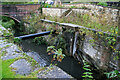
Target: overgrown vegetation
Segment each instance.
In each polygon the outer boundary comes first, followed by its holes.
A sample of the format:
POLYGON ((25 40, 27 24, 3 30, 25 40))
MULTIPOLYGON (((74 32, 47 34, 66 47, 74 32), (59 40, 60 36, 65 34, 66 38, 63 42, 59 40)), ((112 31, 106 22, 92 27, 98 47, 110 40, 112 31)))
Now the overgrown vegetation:
POLYGON ((63 54, 62 53, 62 49, 61 48, 57 50, 56 51, 55 46, 48 46, 47 49, 48 55, 52 55, 52 58, 51 63, 54 61, 59 61, 60 62, 64 59, 65 55, 63 54))
POLYGON ((65 17, 60 18, 58 17, 54 17, 42 15, 39 15, 38 19, 33 18, 29 18, 28 16, 27 20, 30 21, 31 25, 32 24, 35 25, 34 28, 37 28, 38 24, 40 27, 41 23, 40 25, 40 19, 42 18, 54 21, 64 23, 70 23, 78 25, 87 27, 93 29, 99 30, 103 32, 103 31, 113 33, 114 33, 113 29, 114 30, 118 28, 118 27, 115 26, 117 25, 112 23, 106 24, 106 20, 105 19, 100 22, 98 21, 93 21, 89 15, 87 14, 80 15, 78 14, 73 14, 71 15, 70 16, 65 18, 65 17), (34 19, 34 22, 31 22, 32 20, 33 21, 34 19), (113 30, 110 29, 112 28, 113 30))
MULTIPOLYGON (((5 60, 3 61, 2 59, 2 78, 37 78, 36 72, 34 72, 27 76, 20 75, 15 73, 16 72, 13 72, 11 67, 9 67, 12 63, 21 58, 14 58, 16 59, 11 59, 5 60)), ((0 60, 1 60, 1 59, 0 58, 0 60)))
POLYGON ((114 28, 118 28, 113 25, 112 27, 112 24, 106 24, 106 21, 103 21, 99 23, 100 22, 95 21, 94 22, 88 14, 85 14, 81 15, 77 14, 77 16, 73 14, 73 15, 70 16, 65 18, 63 17, 64 18, 53 17, 47 16, 45 17, 46 19, 58 22, 65 23, 70 23, 78 25, 87 27, 93 29, 99 30, 102 31, 109 32, 113 33, 113 29, 112 31, 111 28, 116 29, 114 28))
POLYGON ((115 79, 113 80, 118 79, 120 78, 120 74, 118 70, 113 70, 115 71, 107 72, 105 73, 108 79, 115 79))
MULTIPOLYGON (((91 20, 91 16, 90 16, 87 14, 79 15, 81 14, 73 14, 68 17, 65 18, 65 17, 60 18, 56 17, 54 17, 42 15, 36 16, 35 14, 31 16, 28 16, 26 20, 27 21, 30 23, 30 26, 25 28, 27 29, 26 30, 27 34, 32 33, 38 32, 36 31, 41 28, 44 31, 48 30, 52 30, 53 28, 49 26, 49 27, 46 28, 44 24, 43 26, 42 23, 41 24, 40 19, 43 19, 41 18, 52 20, 58 22, 65 23, 69 23, 76 24, 78 25, 87 27, 93 29, 100 30, 100 32, 93 32, 88 30, 82 29, 79 30, 82 31, 82 34, 91 35, 89 36, 93 37, 93 40, 89 41, 94 44, 95 41, 99 40, 100 36, 101 36, 102 39, 105 40, 104 43, 101 44, 105 46, 103 47, 111 48, 113 52, 118 53, 117 56, 114 56, 118 59, 119 59, 118 55, 120 54, 120 51, 116 50, 114 47, 116 43, 117 40, 116 35, 118 35, 118 27, 113 24, 106 24, 106 19, 100 21, 102 22, 97 21, 93 21, 91 20), (103 32, 105 32, 103 31, 112 33, 112 36, 105 35, 103 32)), ((53 60, 52 58, 51 62, 55 61, 59 61, 61 62, 65 55, 63 53, 62 55, 62 50, 64 49, 66 45, 64 46, 62 46, 65 42, 64 38, 59 38, 59 41, 58 46, 54 47, 56 46, 49 46, 47 49, 48 55, 53 55, 53 60), (56 48, 58 49, 55 49, 56 48), (63 49, 60 49, 61 48, 63 49)), ((84 66, 83 68, 86 72, 82 73, 85 75, 81 76, 85 78, 85 80, 92 80, 93 77, 90 68, 89 70, 90 64, 89 66, 87 62, 84 62, 84 66)), ((106 74, 108 78, 112 78, 116 77, 118 78, 120 77, 119 72, 118 70, 114 70, 116 71, 106 72, 106 74)), ((39 45, 42 44, 46 44, 46 40, 42 37, 36 37, 34 40, 34 42, 38 43, 39 45)), ((105 3, 98 3, 98 5, 107 6, 105 3)), ((5 27, 7 28, 11 28, 11 25, 2 24, 7 26, 5 27)), ((45 4, 44 7, 52 7, 47 4, 45 4)), ((70 7, 73 8, 75 8, 75 6, 70 7)), ((13 25, 15 25, 11 22, 13 21, 10 21, 13 25)), ((15 41, 20 41, 16 39, 15 41)), ((87 7, 82 7, 85 8, 87 7)), ((6 35, 8 35, 7 33, 6 35)))
POLYGON ((44 8, 49 8, 53 6, 46 3, 45 5, 44 3, 44 8))
POLYGON ((14 43, 19 44, 21 43, 21 39, 17 38, 14 38, 14 43))
POLYGON ((45 38, 43 37, 35 37, 33 40, 33 42, 37 43, 38 45, 45 44, 47 45, 47 42, 45 38))
POLYGON ((2 61, 2 78, 10 78, 23 77, 20 75, 16 75, 15 77, 15 72, 12 72, 10 67, 9 66, 16 60, 14 59, 10 59, 8 60, 2 61))
POLYGON ((4 16, 0 16, 1 17, 0 24, 6 28, 8 29, 11 28, 12 29, 14 27, 15 23, 12 19, 9 18, 4 16))
POLYGON ((105 6, 107 6, 107 3, 105 2, 100 2, 96 5, 105 6))
MULTIPOLYGON (((98 30, 100 31, 96 32, 89 30, 83 29, 79 29, 79 31, 82 31, 82 34, 85 34, 90 36, 93 37, 93 40, 91 40, 91 43, 95 44, 94 42, 100 39, 100 38, 103 39, 104 43, 102 42, 101 44, 106 48, 112 48, 113 51, 118 52, 120 51, 116 51, 114 47, 116 43, 116 38, 117 40, 116 36, 118 35, 118 27, 111 23, 110 24, 106 24, 106 20, 104 19, 105 20, 101 20, 101 22, 97 21, 93 21, 91 20, 91 16, 90 16, 87 14, 81 14, 81 15, 79 14, 75 15, 77 14, 74 14, 70 15, 71 16, 65 18, 65 17, 60 18, 58 17, 54 17, 42 15, 42 17, 41 16, 41 15, 38 17, 42 18, 54 21, 64 23, 69 23, 76 24, 82 26, 84 26, 90 28, 94 30, 98 30), (106 35, 103 33, 104 31, 110 33, 112 33, 111 36, 108 36, 106 33, 106 35)), ((87 73, 83 73, 85 74, 84 77, 92 78, 91 75, 91 73, 89 72, 87 73)), ((46 30, 46 27, 43 25, 40 27, 44 30, 46 30)), ((37 25, 41 23, 39 19, 37 22, 36 20, 37 25)), ((61 39, 60 39, 61 41, 63 40, 61 39)), ((61 44, 60 46, 62 47, 61 44)), ((63 43, 64 45, 64 42, 63 43)))

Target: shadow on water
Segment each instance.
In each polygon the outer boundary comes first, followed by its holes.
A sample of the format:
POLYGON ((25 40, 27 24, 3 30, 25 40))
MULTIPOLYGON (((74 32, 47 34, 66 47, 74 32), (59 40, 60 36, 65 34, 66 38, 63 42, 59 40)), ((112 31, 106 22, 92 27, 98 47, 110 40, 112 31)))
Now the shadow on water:
MULTIPOLYGON (((70 57, 66 56, 63 60, 62 62, 58 62, 58 65, 56 65, 66 72, 72 76, 76 78, 81 78, 81 76, 83 72, 82 66, 79 64, 77 60, 76 60, 72 57, 70 57)), ((51 59, 50 55, 49 57, 46 51, 47 50, 47 46, 45 45, 36 45, 38 44, 31 42, 34 40, 32 39, 28 39, 26 40, 22 40, 22 43, 19 45, 22 47, 23 51, 28 52, 32 52, 30 51, 37 52, 40 56, 41 58, 42 56, 42 60, 43 59, 47 62, 47 66, 48 64, 49 66, 51 59)))
POLYGON ((66 72, 72 76, 76 78, 81 78, 79 79, 83 78, 81 76, 83 75, 83 71, 82 67, 77 60, 76 60, 72 57, 70 57, 66 56, 61 63, 58 63, 58 67, 59 67, 66 72))

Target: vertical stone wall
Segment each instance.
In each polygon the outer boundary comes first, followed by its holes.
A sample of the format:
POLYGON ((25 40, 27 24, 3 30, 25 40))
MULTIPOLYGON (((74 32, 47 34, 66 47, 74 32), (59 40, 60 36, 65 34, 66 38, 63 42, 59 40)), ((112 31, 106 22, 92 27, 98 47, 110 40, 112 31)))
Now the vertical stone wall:
POLYGON ((42 11, 43 9, 43 14, 55 17, 55 16, 60 17, 64 12, 68 10, 68 8, 43 8, 42 11))
POLYGON ((43 13, 47 15, 54 16, 58 16, 59 17, 72 6, 78 7, 76 8, 72 8, 72 10, 73 12, 79 14, 77 15, 86 14, 90 15, 93 21, 97 21, 101 23, 110 24, 108 25, 113 25, 117 26, 118 24, 118 9, 116 9, 105 7, 99 6, 88 4, 74 4, 68 5, 70 4, 65 4, 63 5, 67 8, 43 8, 43 13))
POLYGON ((34 11, 38 9, 40 6, 40 4, 30 4, 32 5, 28 4, 24 4, 26 5, 16 5, 17 9, 23 11, 30 11, 28 12, 33 11, 34 11))

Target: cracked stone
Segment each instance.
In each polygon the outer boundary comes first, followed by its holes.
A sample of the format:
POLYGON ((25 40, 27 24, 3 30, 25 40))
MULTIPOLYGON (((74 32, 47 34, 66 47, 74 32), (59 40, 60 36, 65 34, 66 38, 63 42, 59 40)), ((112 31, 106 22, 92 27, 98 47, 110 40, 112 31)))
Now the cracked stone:
POLYGON ((30 63, 26 60, 25 59, 21 59, 14 62, 14 63, 9 66, 16 69, 17 70, 12 70, 16 72, 16 74, 27 75, 31 73, 32 71, 32 67, 30 63))
POLYGON ((7 46, 8 44, 8 46, 13 44, 11 43, 1 43, 0 46, 0 48, 3 48, 7 46))
POLYGON ((23 57, 23 55, 19 53, 17 53, 13 55, 9 54, 5 56, 2 56, 1 59, 4 60, 13 59, 19 57, 23 57))
POLYGON ((36 60, 41 67, 43 67, 47 65, 48 63, 43 59, 41 57, 38 53, 34 52, 27 52, 26 54, 36 60))
MULTIPOLYGON (((54 68, 51 70, 47 71, 48 69, 46 67, 46 70, 44 70, 38 73, 38 78, 72 78, 72 76, 64 72, 63 70, 56 66, 51 66, 54 68), (45 74, 44 75, 44 73, 45 73, 45 74), (52 76, 51 77, 51 75, 52 75, 52 76)), ((50 65, 48 68, 50 69, 50 65)))

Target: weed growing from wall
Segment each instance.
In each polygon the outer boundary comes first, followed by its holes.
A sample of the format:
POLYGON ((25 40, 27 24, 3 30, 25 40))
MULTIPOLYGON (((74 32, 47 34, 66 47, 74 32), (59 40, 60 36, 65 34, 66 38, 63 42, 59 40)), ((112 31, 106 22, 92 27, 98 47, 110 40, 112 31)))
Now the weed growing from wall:
POLYGON ((55 49, 55 46, 48 46, 47 49, 48 55, 52 55, 52 58, 51 63, 54 61, 59 61, 60 62, 64 59, 65 55, 63 54, 62 53, 62 49, 61 48, 57 49, 59 50, 55 49))

